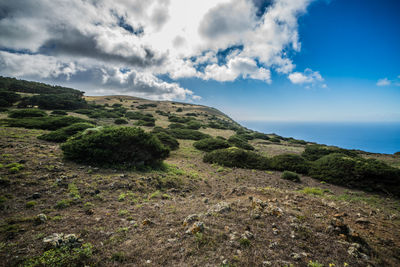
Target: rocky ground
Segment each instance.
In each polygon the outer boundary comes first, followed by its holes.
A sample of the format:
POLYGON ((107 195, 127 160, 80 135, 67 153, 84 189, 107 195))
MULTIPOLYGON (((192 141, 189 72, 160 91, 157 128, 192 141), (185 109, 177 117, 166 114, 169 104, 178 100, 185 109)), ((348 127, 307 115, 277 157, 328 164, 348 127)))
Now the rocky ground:
MULTIPOLYGON (((203 153, 193 148, 192 141, 180 140, 180 149, 173 152, 166 162, 166 169, 143 172, 96 168, 64 161, 59 145, 36 139, 45 131, 0 127, 1 166, 0 171, 0 266, 22 265, 27 259, 42 255, 45 250, 63 243, 70 243, 77 247, 90 243, 92 247, 89 265, 100 266, 300 266, 400 266, 400 204, 398 199, 366 193, 321 183, 303 175, 301 184, 280 179, 281 173, 277 172, 236 169, 202 163, 203 153), (159 180, 170 181, 173 186, 161 187, 159 180)), ((300 153, 303 147, 272 144, 255 140, 253 144, 261 152, 271 155, 292 151, 300 153)), ((231 135, 229 131, 206 130, 213 135, 231 135)))

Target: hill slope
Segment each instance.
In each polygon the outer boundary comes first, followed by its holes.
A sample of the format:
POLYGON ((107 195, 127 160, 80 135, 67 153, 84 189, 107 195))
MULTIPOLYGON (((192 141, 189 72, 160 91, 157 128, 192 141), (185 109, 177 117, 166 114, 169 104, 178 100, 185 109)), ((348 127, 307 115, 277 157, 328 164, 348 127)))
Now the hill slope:
MULTIPOLYGON (((1 164, 0 179, 0 266, 16 265, 39 266, 44 263, 78 266, 82 264, 104 266, 288 266, 384 266, 398 266, 400 262, 400 206, 397 198, 335 186, 301 175, 301 184, 282 179, 280 171, 241 169, 202 162, 205 153, 193 147, 194 140, 179 139, 179 149, 171 152, 165 163, 165 169, 141 171, 96 167, 64 161, 60 145, 38 139, 46 130, 7 127, 7 121, 3 120, 0 130, 1 164), (61 233, 74 235, 66 237, 61 233)), ((125 111, 151 114, 157 126, 165 128, 180 118, 191 118, 205 126, 198 131, 214 137, 219 136, 226 138, 246 130, 221 112, 209 107, 168 101, 153 101, 127 96, 106 96, 102 97, 84 97, 91 111, 71 110, 66 113, 102 125, 114 125, 116 118, 103 116, 125 111)), ((295 140, 268 135, 270 140, 255 139, 247 141, 255 148, 256 153, 271 156, 289 153, 300 155, 305 150, 305 144, 295 140)), ((394 156, 356 152, 363 157, 379 158, 394 166, 398 166, 400 160, 394 156)), ((136 126, 140 120, 129 118, 123 114, 129 126, 136 126)), ((155 126, 140 126, 150 132, 155 126)), ((1 119, 7 118, 8 113, 2 111, 1 119)))

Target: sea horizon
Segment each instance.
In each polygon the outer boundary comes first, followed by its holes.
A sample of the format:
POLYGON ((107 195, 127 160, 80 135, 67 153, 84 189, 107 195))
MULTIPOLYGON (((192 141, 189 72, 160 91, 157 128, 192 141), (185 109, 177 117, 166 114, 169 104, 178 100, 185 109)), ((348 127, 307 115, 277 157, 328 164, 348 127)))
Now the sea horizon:
POLYGON ((362 150, 368 152, 390 154, 400 151, 400 121, 390 122, 319 122, 315 121, 311 122, 307 121, 260 121, 238 120, 242 125, 250 129, 265 133, 274 133, 284 137, 290 137, 320 144, 330 145, 350 149, 362 150))

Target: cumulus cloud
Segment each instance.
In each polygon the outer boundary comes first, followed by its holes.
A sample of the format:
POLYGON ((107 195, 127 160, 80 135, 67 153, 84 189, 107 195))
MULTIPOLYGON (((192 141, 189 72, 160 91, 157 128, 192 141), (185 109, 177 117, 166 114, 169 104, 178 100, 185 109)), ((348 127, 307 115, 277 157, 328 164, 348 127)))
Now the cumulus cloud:
MULTIPOLYGON (((303 73, 299 72, 295 72, 291 73, 288 77, 290 81, 294 84, 311 84, 313 85, 318 83, 322 83, 324 80, 321 75, 318 71, 312 71, 312 70, 308 68, 306 69, 305 69, 303 73)), ((322 84, 321 86, 322 88, 326 88, 326 84, 322 84)))
POLYGON ((233 81, 239 78, 260 80, 271 84, 271 70, 287 75, 293 83, 309 83, 310 79, 317 81, 322 80, 318 72, 306 73, 292 72, 295 66, 287 51, 299 52, 301 48, 298 35, 298 17, 305 12, 311 0, 190 0, 122 0, 114 1, 104 0, 90 1, 72 0, 68 1, 56 0, 40 0, 34 1, 15 0, 0 2, 0 74, 17 77, 79 84, 89 93, 125 93, 140 95, 157 99, 189 98, 196 100, 201 99, 191 91, 180 86, 179 79, 194 77, 206 80, 233 81), (171 79, 161 79, 167 76, 171 79))
POLYGON ((386 78, 382 78, 384 79, 379 79, 376 84, 378 86, 389 86, 391 83, 391 81, 386 78))

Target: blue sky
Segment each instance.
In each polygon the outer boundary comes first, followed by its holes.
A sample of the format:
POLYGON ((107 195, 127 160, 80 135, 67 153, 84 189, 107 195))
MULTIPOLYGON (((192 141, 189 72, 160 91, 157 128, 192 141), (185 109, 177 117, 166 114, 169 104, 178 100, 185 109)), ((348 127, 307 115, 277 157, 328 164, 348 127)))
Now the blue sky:
POLYGON ((400 86, 394 83, 400 82, 400 10, 400 1, 381 1, 333 0, 329 2, 323 1, 316 1, 310 5, 306 14, 299 18, 299 32, 302 50, 292 56, 298 70, 309 68, 320 71, 328 87, 307 89, 304 85, 294 85, 284 76, 272 72, 273 82, 269 85, 253 80, 241 80, 227 83, 207 82, 192 79, 181 82, 189 88, 197 88, 196 92, 203 96, 202 103, 220 108, 240 120, 314 121, 400 121, 400 86), (389 86, 377 86, 377 80, 385 78, 393 81, 389 86))
POLYGON ((45 82, 78 88, 90 95, 124 94, 159 100, 177 100, 213 106, 237 120, 274 121, 400 121, 400 9, 400 2, 393 0, 216 0, 147 0, 114 1, 99 0, 96 5, 90 2, 75 0, 67 4, 62 0, 27 2, 22 0, 0 1, 0 75, 45 82))

